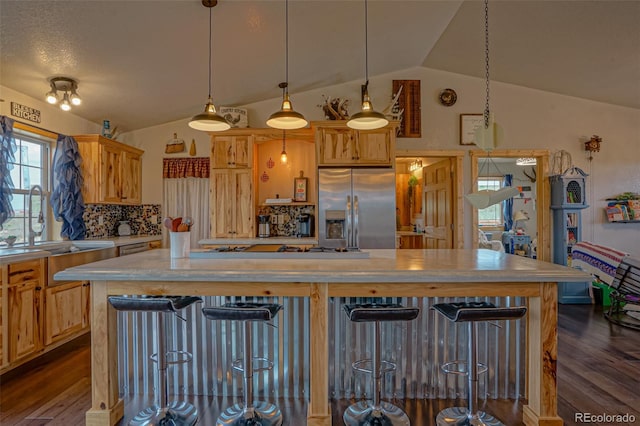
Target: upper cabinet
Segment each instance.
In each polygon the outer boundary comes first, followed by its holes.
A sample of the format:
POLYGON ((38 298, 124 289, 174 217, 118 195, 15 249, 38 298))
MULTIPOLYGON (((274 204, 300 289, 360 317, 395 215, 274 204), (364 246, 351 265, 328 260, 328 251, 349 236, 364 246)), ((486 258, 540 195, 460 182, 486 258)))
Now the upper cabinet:
POLYGON ((346 121, 323 121, 311 123, 315 130, 318 166, 378 166, 391 167, 394 157, 397 123, 393 122, 383 128, 374 130, 354 130, 346 126, 346 121))
POLYGON ((143 151, 128 145, 97 135, 79 135, 74 137, 78 143, 80 153, 83 160, 81 168, 84 180, 82 193, 85 203, 136 204, 140 204, 142 199, 141 194, 142 169, 141 162, 143 151))
POLYGON ((211 168, 250 168, 252 164, 253 150, 253 135, 216 135, 212 136, 211 153, 210 159, 211 163, 211 168))

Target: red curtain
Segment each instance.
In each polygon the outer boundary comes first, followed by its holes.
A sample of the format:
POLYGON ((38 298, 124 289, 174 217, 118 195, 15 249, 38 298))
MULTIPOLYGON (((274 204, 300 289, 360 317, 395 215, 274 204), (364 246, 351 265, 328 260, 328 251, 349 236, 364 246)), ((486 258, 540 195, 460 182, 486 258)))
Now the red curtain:
POLYGON ((204 178, 209 178, 210 174, 210 163, 208 157, 197 157, 193 158, 163 158, 163 178, 185 178, 189 177, 204 178))

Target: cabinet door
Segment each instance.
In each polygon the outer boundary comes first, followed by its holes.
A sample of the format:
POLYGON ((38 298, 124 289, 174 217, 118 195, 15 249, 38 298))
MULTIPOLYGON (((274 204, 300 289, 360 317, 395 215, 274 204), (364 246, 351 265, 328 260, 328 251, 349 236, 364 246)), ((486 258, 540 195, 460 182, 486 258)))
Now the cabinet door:
POLYGON ((354 141, 355 133, 349 129, 323 128, 319 130, 319 146, 318 161, 319 165, 351 165, 356 163, 356 156, 354 150, 354 141))
POLYGON ((248 169, 243 170, 232 170, 232 181, 234 188, 234 193, 229 203, 234 203, 233 225, 234 231, 233 237, 245 237, 250 238, 255 237, 254 228, 253 186, 252 179, 252 171, 248 169))
POLYGON ((216 136, 212 137, 211 168, 246 168, 250 167, 252 159, 252 144, 250 135, 242 136, 216 136))
POLYGON ((365 165, 391 165, 392 153, 391 135, 391 130, 385 129, 374 131, 357 131, 357 143, 355 144, 355 156, 358 164, 365 165))
MULTIPOLYGON (((3 296, 1 284, 2 284, 2 279, 0 275, 0 367, 4 366, 7 360, 5 355, 4 348, 4 336, 6 335, 6 331, 4 330, 6 323, 3 318, 5 311, 3 307, 3 296)), ((0 273, 1 275, 1 268, 0 273)))
POLYGON ((122 167, 121 182, 122 186, 121 197, 122 202, 129 204, 141 204, 141 156, 133 153, 125 152, 122 158, 122 167))
POLYGON ((219 169, 212 169, 210 177, 210 234, 212 238, 223 238, 233 236, 232 219, 234 213, 233 208, 234 201, 232 197, 233 189, 231 183, 231 175, 229 170, 219 169))
POLYGON ((12 362, 26 356, 38 351, 42 348, 40 307, 41 293, 40 283, 36 281, 28 281, 23 283, 14 285, 8 287, 9 311, 9 361, 12 362))
POLYGON ((101 145, 101 179, 100 186, 101 196, 100 198, 102 202, 109 202, 120 203, 121 199, 121 173, 123 152, 119 149, 108 145, 101 145))
POLYGON ((83 281, 77 281, 61 285, 46 288, 45 293, 45 346, 82 330, 83 326, 83 281))

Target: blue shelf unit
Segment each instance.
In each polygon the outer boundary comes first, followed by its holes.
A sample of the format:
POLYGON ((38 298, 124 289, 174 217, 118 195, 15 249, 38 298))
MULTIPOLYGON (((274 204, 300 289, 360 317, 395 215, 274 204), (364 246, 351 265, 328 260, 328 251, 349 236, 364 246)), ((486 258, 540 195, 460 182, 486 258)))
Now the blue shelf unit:
MULTIPOLYGON (((585 179, 588 175, 578 168, 574 167, 567 170, 564 174, 550 176, 551 194, 551 204, 553 223, 553 259, 554 263, 571 267, 572 248, 578 242, 582 241, 582 228, 581 211, 589 206, 586 203, 585 179)), ((562 304, 591 304, 590 290, 591 282, 579 283, 558 282, 558 302, 562 304)))

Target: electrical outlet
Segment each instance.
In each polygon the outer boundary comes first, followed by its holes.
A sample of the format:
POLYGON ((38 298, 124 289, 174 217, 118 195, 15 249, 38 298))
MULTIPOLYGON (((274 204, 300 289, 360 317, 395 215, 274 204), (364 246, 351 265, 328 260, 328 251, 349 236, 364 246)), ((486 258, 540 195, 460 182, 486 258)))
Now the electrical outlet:
POLYGON ((159 218, 158 215, 151 215, 150 218, 150 223, 155 224, 160 224, 159 218))
POLYGON ((99 215, 98 220, 98 225, 104 225, 104 217, 103 215, 99 215))

